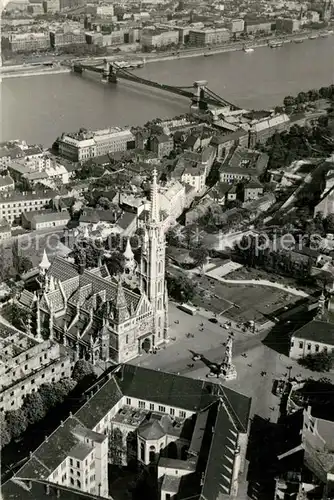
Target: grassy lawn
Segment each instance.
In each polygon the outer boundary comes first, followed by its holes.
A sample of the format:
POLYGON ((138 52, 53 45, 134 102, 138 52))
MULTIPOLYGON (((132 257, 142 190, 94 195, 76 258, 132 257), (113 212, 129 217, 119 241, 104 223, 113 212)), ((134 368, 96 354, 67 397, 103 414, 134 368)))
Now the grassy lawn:
POLYGON ((244 267, 231 272, 231 273, 223 277, 226 279, 235 280, 267 280, 274 283, 277 283, 295 288, 304 291, 308 293, 314 292, 314 289, 306 285, 299 284, 295 279, 267 272, 267 271, 259 269, 249 268, 244 267))
MULTIPOLYGON (((265 317, 272 314, 277 310, 287 305, 290 307, 294 303, 301 299, 300 297, 292 295, 284 291, 260 285, 227 284, 219 282, 212 278, 202 277, 197 280, 199 292, 193 301, 195 305, 200 306, 219 314, 224 312, 224 315, 239 322, 243 322, 252 320, 264 322, 265 317)), ((243 277, 237 279, 245 279, 245 275, 243 277)))

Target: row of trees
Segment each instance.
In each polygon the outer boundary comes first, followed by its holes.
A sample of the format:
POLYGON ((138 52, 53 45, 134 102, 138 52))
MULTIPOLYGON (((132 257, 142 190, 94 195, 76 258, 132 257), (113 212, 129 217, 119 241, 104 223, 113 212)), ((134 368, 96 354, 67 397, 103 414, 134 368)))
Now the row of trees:
POLYGON ((334 358, 332 353, 321 352, 314 354, 309 354, 303 358, 299 359, 298 362, 300 365, 312 371, 319 372, 327 372, 331 371, 334 366, 334 358))
POLYGON ((329 87, 322 87, 319 89, 312 89, 306 92, 301 92, 295 97, 289 95, 284 98, 283 103, 285 107, 289 107, 296 106, 299 104, 305 104, 310 102, 314 102, 320 99, 334 99, 334 85, 330 85, 329 87))
POLYGON ((40 421, 46 416, 47 412, 59 404, 63 402, 67 395, 73 390, 76 385, 74 380, 67 378, 60 381, 54 384, 45 384, 40 387, 39 391, 26 395, 23 406, 17 410, 7 412, 0 425, 1 429, 1 447, 5 446, 13 439, 17 438, 26 431, 27 427, 40 421))
POLYGON ((235 257, 241 262, 246 265, 253 268, 259 268, 278 274, 295 278, 306 282, 310 277, 312 266, 312 261, 309 257, 307 260, 294 258, 290 251, 283 249, 273 251, 263 238, 256 238, 253 236, 244 236, 241 241, 236 244, 234 248, 235 257))
POLYGON ((71 378, 65 378, 55 383, 49 384, 44 384, 40 386, 38 392, 34 392, 25 396, 23 405, 17 410, 6 412, 5 416, 0 415, 0 444, 1 448, 8 444, 11 440, 19 437, 25 432, 29 425, 35 424, 41 421, 47 414, 52 409, 64 402, 68 395, 75 389, 77 385, 85 381, 88 376, 91 380, 95 375, 92 365, 86 360, 79 360, 74 367, 71 378))
POLYGON ((270 158, 268 165, 269 169, 279 169, 290 165, 293 161, 311 157, 330 156, 334 150, 334 146, 330 140, 331 132, 328 126, 328 118, 325 116, 318 119, 313 126, 292 126, 288 132, 277 133, 269 138, 264 148, 263 148, 270 158))

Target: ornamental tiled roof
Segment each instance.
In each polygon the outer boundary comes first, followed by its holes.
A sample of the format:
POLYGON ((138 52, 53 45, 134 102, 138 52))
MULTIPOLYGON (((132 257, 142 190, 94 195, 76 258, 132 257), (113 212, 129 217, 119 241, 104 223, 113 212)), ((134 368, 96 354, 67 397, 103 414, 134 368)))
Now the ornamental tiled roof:
POLYGON ((34 300, 34 294, 27 290, 23 290, 21 294, 20 293, 19 302, 24 306, 30 308, 33 306, 34 300))

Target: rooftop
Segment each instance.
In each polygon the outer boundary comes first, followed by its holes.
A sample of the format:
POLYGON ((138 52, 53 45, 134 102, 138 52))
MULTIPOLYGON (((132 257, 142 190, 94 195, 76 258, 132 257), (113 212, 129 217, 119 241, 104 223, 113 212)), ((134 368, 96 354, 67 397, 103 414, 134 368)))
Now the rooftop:
POLYGON ((307 340, 326 344, 334 346, 334 325, 328 322, 314 319, 300 328, 292 334, 292 338, 298 338, 307 340))

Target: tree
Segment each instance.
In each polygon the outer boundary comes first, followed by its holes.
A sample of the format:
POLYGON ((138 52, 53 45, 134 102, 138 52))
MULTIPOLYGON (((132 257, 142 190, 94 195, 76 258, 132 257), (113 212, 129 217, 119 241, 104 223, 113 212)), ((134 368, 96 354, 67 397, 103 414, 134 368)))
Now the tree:
POLYGON ((110 431, 109 438, 108 448, 109 460, 112 464, 119 466, 123 466, 123 457, 126 451, 126 448, 123 441, 123 435, 120 429, 116 428, 110 431))
POLYGON ((18 270, 19 274, 23 274, 32 269, 33 265, 30 259, 24 256, 23 256, 19 258, 18 270))
POLYGON ((285 107, 294 106, 296 103, 296 101, 294 97, 290 96, 286 96, 283 101, 283 103, 285 107))
POLYGON ((4 417, 3 413, 0 413, 0 448, 2 448, 7 445, 10 441, 11 440, 11 436, 9 431, 7 423, 4 417))
POLYGON ((111 276, 113 276, 122 273, 124 270, 125 259, 123 253, 117 251, 111 252, 111 256, 106 259, 106 264, 109 272, 111 276))
POLYGON ((6 413, 6 417, 7 427, 12 440, 20 436, 27 428, 28 424, 27 419, 25 413, 22 409, 17 409, 19 410, 10 411, 6 413))
POLYGON ((169 295, 179 302, 190 302, 194 297, 196 292, 194 284, 185 276, 181 276, 177 277, 167 275, 167 286, 169 295))
POLYGON ((54 390, 59 398, 61 402, 65 399, 68 394, 74 389, 76 385, 76 381, 70 378, 66 378, 59 381, 54 384, 54 390))
POLYGON ((24 399, 24 403, 22 408, 25 413, 28 424, 33 424, 43 419, 45 415, 46 411, 42 398, 39 393, 32 393, 27 395, 26 395, 24 399))
POLYGON ((313 354, 309 354, 303 358, 299 359, 298 362, 300 365, 313 371, 320 372, 329 372, 333 367, 333 363, 334 359, 332 354, 329 354, 323 351, 319 353, 313 354))
POLYGON ((43 405, 46 411, 50 410, 52 408, 61 402, 59 395, 54 389, 54 386, 50 384, 44 384, 40 387, 39 392, 39 394, 43 402, 43 405))
POLYGON ((91 363, 90 364, 87 360, 81 359, 76 362, 76 363, 73 369, 72 376, 73 380, 77 381, 77 382, 89 375, 95 374, 94 369, 91 363))
POLYGON ((100 197, 98 200, 97 204, 97 208, 101 208, 104 210, 108 210, 111 208, 112 204, 112 203, 108 198, 104 197, 100 197))
POLYGON ((189 254, 191 258, 195 261, 196 266, 200 267, 203 271, 204 266, 207 262, 208 257, 209 255, 209 251, 204 247, 201 247, 191 250, 189 254))

